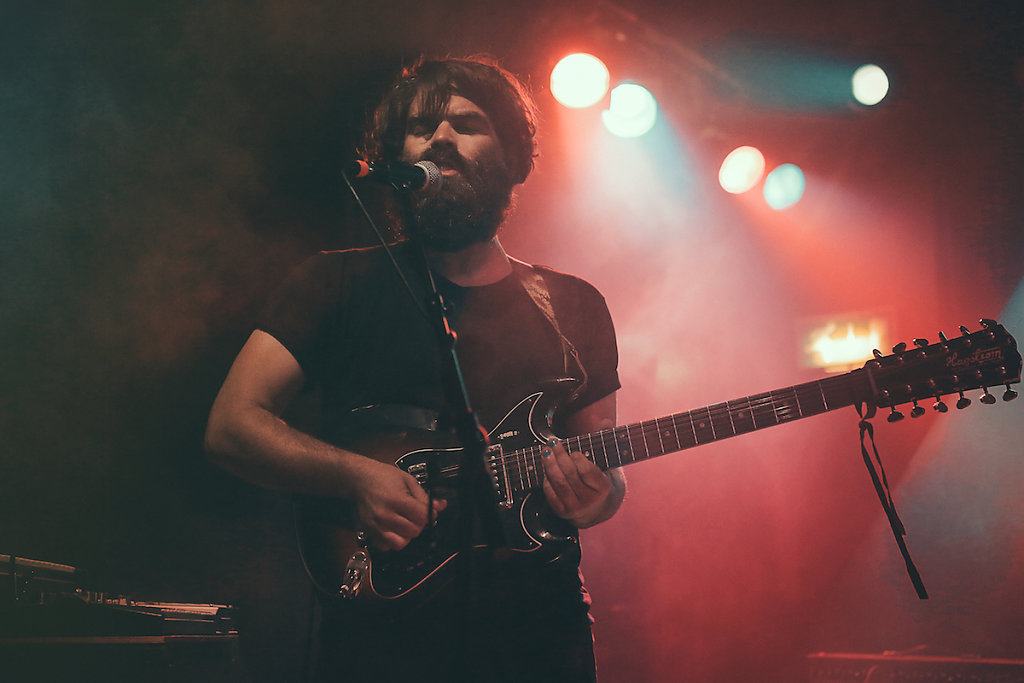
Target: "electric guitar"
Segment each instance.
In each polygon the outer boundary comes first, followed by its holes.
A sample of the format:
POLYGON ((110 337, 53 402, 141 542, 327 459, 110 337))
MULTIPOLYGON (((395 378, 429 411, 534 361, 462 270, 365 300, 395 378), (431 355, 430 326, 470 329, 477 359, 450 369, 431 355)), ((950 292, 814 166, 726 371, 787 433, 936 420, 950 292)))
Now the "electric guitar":
MULTIPOLYGON (((561 440, 568 450, 586 453, 603 471, 853 405, 889 411, 887 421, 896 422, 905 417, 896 407, 911 402, 910 416, 917 419, 927 411, 918 402, 933 399, 935 412, 948 412, 943 396, 958 393, 958 410, 972 403, 963 392, 982 388, 981 403, 997 402, 989 387, 1005 386, 1002 399, 1009 401, 1018 395, 1009 385, 1020 381, 1021 357, 1013 337, 996 321, 982 320, 983 329, 972 333, 961 326, 963 336, 931 344, 919 338, 909 350, 905 344, 897 345, 889 357, 878 353, 860 369, 815 381, 561 440)), ((345 598, 371 597, 397 604, 428 596, 453 577, 452 566, 460 545, 454 492, 463 450, 445 441, 447 435, 425 430, 407 430, 355 445, 352 449, 400 467, 437 497, 449 498, 449 505, 429 528, 400 551, 371 551, 352 526, 353 512, 340 501, 320 501, 300 506, 300 549, 312 580, 322 591, 345 598)), ((494 502, 512 555, 524 554, 549 562, 567 552, 579 552, 573 527, 548 511, 542 491, 541 454, 552 435, 551 424, 561 394, 556 387, 528 395, 516 404, 490 433, 484 462, 493 485, 494 502)))

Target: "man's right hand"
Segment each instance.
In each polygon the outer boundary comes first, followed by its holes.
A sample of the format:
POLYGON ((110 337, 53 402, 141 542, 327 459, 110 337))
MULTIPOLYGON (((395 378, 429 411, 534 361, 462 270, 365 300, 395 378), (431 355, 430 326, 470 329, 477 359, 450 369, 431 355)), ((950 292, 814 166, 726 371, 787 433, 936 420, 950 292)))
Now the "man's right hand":
POLYGON ((412 476, 397 467, 369 459, 360 465, 354 496, 361 530, 365 531, 374 547, 384 550, 400 550, 421 533, 429 521, 447 506, 446 500, 433 499, 433 511, 429 507, 431 502, 427 493, 412 476))

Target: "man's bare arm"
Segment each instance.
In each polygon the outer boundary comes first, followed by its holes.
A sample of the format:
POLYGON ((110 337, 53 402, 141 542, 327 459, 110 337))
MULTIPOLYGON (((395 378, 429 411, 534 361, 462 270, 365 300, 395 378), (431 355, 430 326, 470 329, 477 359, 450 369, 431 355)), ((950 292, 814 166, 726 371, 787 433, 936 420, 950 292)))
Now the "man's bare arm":
MULTIPOLYGON (((361 524, 378 547, 400 549, 419 533, 427 521, 428 496, 412 477, 398 468, 328 444, 291 427, 280 417, 306 381, 301 367, 289 351, 272 336, 257 330, 249 338, 233 364, 211 410, 205 437, 205 447, 212 462, 250 482, 271 489, 349 499, 356 503, 361 524)), ((435 500, 439 510, 444 504, 435 500)))

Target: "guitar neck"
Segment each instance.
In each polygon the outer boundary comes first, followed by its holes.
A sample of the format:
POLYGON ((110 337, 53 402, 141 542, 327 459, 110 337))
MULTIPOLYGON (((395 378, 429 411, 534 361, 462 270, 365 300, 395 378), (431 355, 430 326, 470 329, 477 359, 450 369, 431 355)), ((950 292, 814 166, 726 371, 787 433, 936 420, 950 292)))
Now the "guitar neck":
POLYGON ((819 414, 853 405, 871 396, 869 378, 864 368, 846 374, 707 406, 697 409, 625 425, 564 440, 568 448, 590 454, 591 459, 602 469, 618 467, 819 414))

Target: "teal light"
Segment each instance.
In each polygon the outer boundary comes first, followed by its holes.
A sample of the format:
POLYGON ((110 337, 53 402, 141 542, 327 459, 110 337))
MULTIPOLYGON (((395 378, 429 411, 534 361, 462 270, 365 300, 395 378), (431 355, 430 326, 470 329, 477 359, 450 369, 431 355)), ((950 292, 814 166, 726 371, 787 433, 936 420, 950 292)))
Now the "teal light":
POLYGON ((775 169, 766 177, 763 190, 765 200, 770 207, 775 210, 783 210, 794 205, 802 198, 806 184, 805 177, 801 169, 793 164, 783 164, 775 169))
POLYGON ((654 126, 657 116, 657 103, 653 95, 645 87, 632 83, 622 83, 611 91, 609 109, 602 112, 602 121, 608 130, 618 137, 630 138, 642 136, 654 126))

